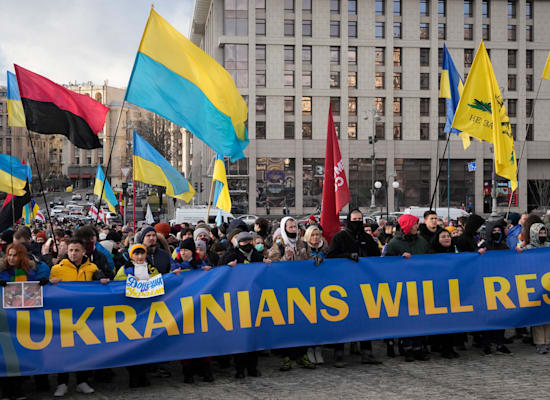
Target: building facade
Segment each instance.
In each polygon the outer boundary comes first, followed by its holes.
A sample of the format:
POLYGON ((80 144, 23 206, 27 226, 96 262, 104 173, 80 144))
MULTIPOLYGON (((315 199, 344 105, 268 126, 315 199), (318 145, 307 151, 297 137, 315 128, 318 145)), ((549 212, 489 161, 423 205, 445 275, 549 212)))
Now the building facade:
MULTIPOLYGON (((211 55, 230 72, 249 106, 248 131, 250 143, 245 153, 247 159, 227 165, 233 202, 253 214, 265 214, 267 204, 272 214, 280 214, 285 205, 295 214, 315 212, 321 201, 328 110, 331 105, 351 194, 351 205, 367 208, 371 205, 372 172, 374 164, 374 179, 382 182, 384 187, 376 192, 376 207, 386 207, 386 189, 390 211, 410 206, 429 206, 440 169, 442 178, 434 198, 436 206, 447 206, 447 169, 450 164, 450 203, 455 207, 471 205, 477 213, 490 212, 490 193, 496 193, 499 210, 507 209, 509 194, 508 182, 499 178, 492 185, 493 159, 491 144, 475 142, 465 151, 459 138, 452 136, 449 145, 451 161, 441 160, 445 145, 445 103, 439 99, 439 79, 445 42, 462 77, 466 79, 480 40, 484 40, 510 116, 519 163, 519 189, 512 203, 514 211, 533 208, 549 201, 550 185, 550 135, 547 131, 550 102, 550 84, 540 79, 550 47, 549 36, 550 1, 537 0, 196 0, 190 39, 211 55), (474 161, 477 168, 469 173, 468 164, 474 161)), ((193 143, 191 180, 208 188, 211 181, 213 152, 197 139, 193 143)), ((208 201, 208 189, 198 194, 198 201, 208 201)))

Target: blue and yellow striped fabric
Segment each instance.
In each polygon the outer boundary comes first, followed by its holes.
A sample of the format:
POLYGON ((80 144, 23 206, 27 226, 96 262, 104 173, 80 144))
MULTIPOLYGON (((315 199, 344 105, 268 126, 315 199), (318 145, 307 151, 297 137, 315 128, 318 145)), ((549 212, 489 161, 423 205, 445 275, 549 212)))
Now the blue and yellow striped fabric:
POLYGON ((231 200, 229 192, 223 156, 217 155, 214 167, 213 179, 216 183, 215 188, 213 204, 218 208, 226 211, 231 213, 231 200))
POLYGON ((30 225, 33 219, 35 219, 38 213, 39 209, 39 207, 37 203, 33 200, 32 201, 28 203, 23 207, 22 214, 22 218, 24 218, 25 224, 26 225, 30 225))
POLYGON ((236 87, 231 75, 214 59, 186 38, 152 9, 140 44, 128 86, 125 99, 129 102, 154 112, 182 127, 186 128, 218 153, 229 157, 233 160, 244 158, 244 150, 248 144, 248 139, 245 125, 248 111, 246 103, 236 87))
POLYGON ((7 74, 7 97, 8 119, 8 125, 14 127, 26 127, 26 123, 24 111, 21 99, 17 82, 16 75, 8 71, 7 74))
POLYGON ((108 207, 111 212, 116 214, 116 205, 118 205, 118 202, 114 193, 109 183, 106 179, 103 171, 100 165, 98 165, 96 176, 93 193, 99 197, 101 196, 103 188, 103 194, 102 199, 107 203, 108 207), (105 185, 102 184, 105 180, 105 185))
POLYGON ((25 187, 28 179, 30 183, 32 177, 31 170, 29 166, 21 163, 17 158, 6 154, 0 154, 0 192, 12 193, 16 196, 23 196, 26 192, 25 187))
POLYGON ((175 169, 162 155, 134 131, 133 137, 134 147, 133 163, 134 169, 134 179, 152 185, 165 186, 167 195, 189 202, 194 195, 195 191, 182 174, 175 169))

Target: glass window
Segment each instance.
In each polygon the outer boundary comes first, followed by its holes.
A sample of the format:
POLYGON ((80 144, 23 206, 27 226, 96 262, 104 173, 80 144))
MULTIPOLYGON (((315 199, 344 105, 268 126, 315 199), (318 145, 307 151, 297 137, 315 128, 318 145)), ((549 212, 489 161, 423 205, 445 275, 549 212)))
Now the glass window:
POLYGON ((256 87, 266 87, 266 70, 264 69, 257 69, 256 72, 255 81, 256 87))
POLYGON ((464 40, 473 40, 473 25, 471 24, 464 24, 464 40))
POLYGON ((420 123, 420 140, 429 140, 429 123, 420 123))
POLYGON ((330 46, 330 61, 331 65, 340 65, 340 46, 330 46))
POLYGON ((396 90, 402 89, 402 85, 401 81, 402 79, 401 73, 394 72, 393 75, 393 89, 398 89, 396 90))
POLYGON ((303 122, 302 125, 302 139, 307 140, 311 140, 312 138, 312 123, 310 122, 303 122))
POLYGON ((357 21, 348 21, 348 37, 355 38, 357 37, 357 21))
POLYGON ((508 50, 508 68, 516 68, 517 66, 517 50, 508 50))
POLYGON ((385 98, 383 97, 376 97, 375 100, 375 106, 376 112, 378 115, 379 116, 384 116, 385 114, 385 98))
POLYGON ((430 74, 428 73, 420 73, 420 90, 429 90, 430 88, 430 74))
POLYGON ((294 12, 295 8, 294 4, 294 0, 284 0, 284 10, 288 12, 294 12))
POLYGON ((295 207, 295 158, 256 158, 256 184, 257 188, 256 203, 257 207, 264 207, 268 205, 271 207, 295 207))
POLYGON ((357 97, 349 97, 348 100, 348 115, 351 116, 357 116, 357 97))
POLYGON ((333 116, 339 116, 340 114, 340 97, 330 97, 330 103, 332 110, 333 116))
POLYGON ((526 90, 529 91, 533 91, 533 75, 531 74, 527 74, 526 77, 526 90))
POLYGON ((401 106, 402 102, 402 99, 398 97, 394 97, 393 100, 393 115, 396 116, 401 116, 402 114, 402 110, 401 106))
POLYGON ((330 10, 331 14, 340 14, 340 0, 330 0, 330 10))
POLYGON ((292 45, 285 45, 284 48, 284 58, 285 64, 293 64, 295 63, 294 52, 294 46, 292 45))
POLYGON ((357 15, 357 0, 348 0, 348 15, 357 15))
POLYGON ((266 113, 266 96, 256 96, 256 115, 265 115, 266 113))
POLYGON ((284 99, 284 113, 287 115, 294 115, 294 105, 295 101, 294 100, 294 96, 285 96, 284 99))
POLYGON ((376 72, 375 75, 375 88, 378 89, 384 89, 385 85, 385 76, 384 72, 376 72))
POLYGON ((429 116, 430 114, 430 98, 420 98, 420 116, 429 116))
POLYGON ((486 41, 489 41, 490 39, 490 25, 488 24, 482 24, 482 39, 486 41))
POLYGON ((303 71, 302 74, 302 87, 305 88, 312 88, 312 71, 303 71))
POLYGON ((526 141, 533 141, 534 139, 534 125, 532 124, 526 124, 526 141))
POLYGON ((302 10, 305 12, 312 12, 312 0, 302 0, 302 10))
POLYGON ((256 121, 256 139, 266 139, 266 121, 256 121))
POLYGON ((517 89, 517 82, 516 75, 514 74, 509 74, 508 77, 508 90, 511 91, 516 91, 517 89))
POLYGON ((303 96, 302 99, 302 115, 311 115, 312 111, 312 97, 310 96, 303 96))
POLYGON ((285 70, 284 73, 284 87, 289 88, 294 88, 295 85, 294 80, 295 79, 295 75, 293 70, 285 70))
POLYGON ((284 22, 284 36, 290 36, 290 37, 294 36, 295 29, 294 25, 295 21, 291 19, 285 19, 284 22))
POLYGON ((446 123, 439 123, 438 126, 438 139, 440 140, 444 140, 448 137, 446 137, 445 128, 446 123))
POLYGON ((438 0, 438 16, 441 17, 446 17, 446 0, 438 0))
POLYGON ((531 69, 529 68, 533 68, 533 50, 526 50, 526 68, 531 69))
POLYGON ((330 88, 339 88, 340 86, 340 71, 330 71, 330 88))
POLYGON ((429 40, 429 23, 420 23, 420 39, 423 40, 429 40))
POLYGON ((533 1, 531 0, 526 0, 525 6, 526 16, 527 19, 532 19, 533 17, 533 1))
POLYGON ((489 18, 490 16, 490 11, 489 0, 483 0, 482 3, 482 18, 489 18))
POLYGON ((446 40, 446 24, 444 23, 438 23, 438 39, 441 40, 446 40))
MULTIPOLYGON (((460 207, 474 201, 475 195, 475 186, 474 182, 475 178, 475 174, 468 171, 468 162, 474 160, 451 160, 450 163, 451 168, 450 173, 451 184, 450 189, 450 203, 451 207, 460 207)), ((447 178, 440 180, 439 195, 440 204, 444 204, 447 205, 448 190, 447 183, 447 178)), ((448 165, 448 159, 441 159, 439 163, 441 170, 441 176, 447 177, 448 165)))
POLYGON ((422 17, 426 17, 430 15, 430 0, 420 0, 420 16, 422 17))
POLYGON ((517 115, 517 99, 508 99, 508 103, 507 108, 509 118, 510 117, 516 117, 517 115))
POLYGON ((264 44, 258 44, 260 45, 256 45, 256 63, 265 63, 266 61, 266 45, 264 44))
POLYGON ((473 0, 464 0, 464 16, 465 18, 469 18, 473 17, 473 0))
POLYGON ((349 122, 348 125, 348 139, 351 140, 357 140, 357 123, 355 122, 349 122))
POLYGON ((383 22, 376 22, 375 25, 375 38, 382 39, 385 37, 385 23, 383 22))
POLYGON ((466 68, 470 68, 473 62, 474 54, 474 49, 464 49, 464 67, 466 68))
POLYGON ((378 16, 384 16, 385 14, 385 0, 375 0, 375 15, 378 16))
POLYGON ((266 34, 266 20, 264 19, 256 19, 256 35, 261 36, 265 36, 266 34))
POLYGON ((393 49, 393 62, 394 66, 399 67, 401 66, 401 48, 397 48, 399 47, 393 49))
POLYGON ((401 0, 393 0, 393 15, 396 16, 401 16, 401 0))
POLYGON ((231 36, 244 36, 248 35, 248 0, 225 0, 224 7, 224 35, 231 36))
POLYGON ((294 122, 292 121, 285 121, 284 126, 284 138, 285 140, 289 139, 290 140, 294 140, 295 138, 294 122))
POLYGON ((516 25, 508 25, 508 41, 516 41, 516 25))
POLYGON ((402 26, 401 22, 394 22, 393 25, 393 38, 397 39, 401 39, 402 37, 402 26))
POLYGON ((424 207, 430 205, 431 195, 430 188, 431 166, 431 159, 409 159, 397 158, 393 161, 396 174, 396 179, 400 184, 399 188, 395 191, 395 201, 396 209, 414 204, 420 207, 424 207))
POLYGON ((259 10, 265 10, 266 6, 266 0, 256 0, 256 9, 259 10))
POLYGON ((385 140, 385 123, 382 121, 377 121, 375 124, 375 138, 378 140, 385 140))
POLYGON ((383 47, 376 47, 375 50, 375 64, 378 66, 384 66, 385 64, 385 48, 383 47))
POLYGON ((430 48, 420 48, 420 66, 429 66, 430 64, 430 48))
POLYGON ((446 115, 446 99, 444 98, 439 98, 438 101, 438 116, 441 117, 445 117, 446 115))
POLYGON ((348 88, 357 88, 357 72, 355 71, 348 71, 348 88))
POLYGON ((393 140, 402 140, 402 124, 400 123, 394 123, 393 126, 393 140))
MULTIPOLYGON (((372 162, 370 158, 349 158, 349 173, 350 203, 358 207, 367 207, 370 205, 372 182, 371 183, 372 169, 372 162)), ((375 180, 385 182, 386 178, 386 159, 375 159, 375 180)), ((377 190, 375 193, 375 200, 377 206, 385 205, 385 190, 377 190)))
POLYGON ((324 158, 303 158, 303 203, 305 207, 315 207, 320 209, 321 205, 324 179, 324 158))
POLYGON ((357 47, 353 46, 349 46, 348 49, 348 64, 351 65, 357 65, 357 47))
POLYGON ((330 21, 330 37, 340 37, 340 21, 330 21))
POLYGON ((532 41, 534 40, 533 33, 533 26, 531 25, 526 25, 526 41, 532 41))
POLYGON ((230 73, 234 80, 237 88, 244 88, 248 87, 248 45, 234 44, 226 44, 224 47, 224 68, 230 73))
POLYGON ((531 118, 532 117, 533 109, 533 99, 526 99, 526 114, 527 118, 531 118))
POLYGON ((302 46, 302 63, 305 64, 311 64, 312 60, 312 47, 310 46, 302 46))
POLYGON ((438 66, 441 67, 442 67, 443 63, 443 57, 444 51, 443 53, 443 48, 438 48, 438 66))
POLYGON ((516 17, 516 1, 514 0, 509 0, 508 3, 508 18, 513 19, 517 18, 516 17))
POLYGON ((302 35, 305 37, 311 37, 312 35, 312 21, 310 20, 303 20, 302 23, 302 35))

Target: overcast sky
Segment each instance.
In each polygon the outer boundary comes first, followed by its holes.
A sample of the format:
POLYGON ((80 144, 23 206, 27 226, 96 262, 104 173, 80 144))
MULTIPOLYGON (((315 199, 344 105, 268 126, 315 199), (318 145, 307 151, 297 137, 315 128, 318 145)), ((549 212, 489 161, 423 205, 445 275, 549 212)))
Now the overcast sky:
POLYGON ((107 79, 112 87, 126 87, 128 82, 136 53, 152 3, 155 10, 179 31, 189 37, 191 22, 195 0, 0 0, 0 15, 2 15, 0 26, 0 85, 6 85, 6 70, 13 72, 14 63, 40 74, 60 84, 91 81, 97 84, 102 84, 107 79))

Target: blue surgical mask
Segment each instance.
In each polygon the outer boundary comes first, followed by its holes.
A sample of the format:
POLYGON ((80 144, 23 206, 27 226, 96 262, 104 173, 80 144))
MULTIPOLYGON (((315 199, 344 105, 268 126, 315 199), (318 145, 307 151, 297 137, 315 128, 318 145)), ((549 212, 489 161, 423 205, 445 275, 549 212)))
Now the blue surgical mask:
POLYGON ((264 244, 256 244, 255 247, 258 252, 263 252, 264 248, 264 244))

